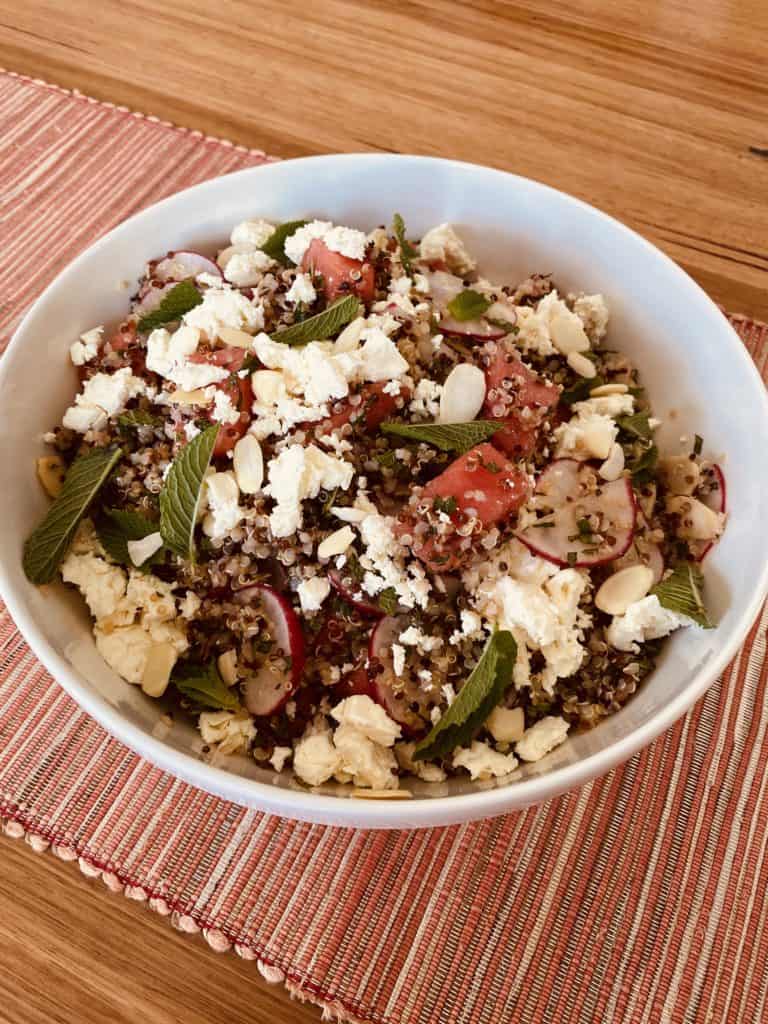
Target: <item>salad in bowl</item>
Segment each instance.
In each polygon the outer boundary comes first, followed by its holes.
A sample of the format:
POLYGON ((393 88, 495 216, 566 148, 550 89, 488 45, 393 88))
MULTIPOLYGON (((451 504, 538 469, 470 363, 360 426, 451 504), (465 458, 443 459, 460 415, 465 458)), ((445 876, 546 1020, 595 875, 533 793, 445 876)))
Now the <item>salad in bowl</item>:
POLYGON ((114 330, 95 325, 70 346, 81 384, 61 422, 44 435, 50 452, 38 460, 37 473, 53 503, 24 546, 24 571, 38 585, 59 578, 80 590, 91 614, 96 648, 125 681, 160 701, 158 716, 193 716, 209 759, 239 753, 313 788, 334 780, 365 796, 408 796, 409 777, 436 784, 451 776, 500 780, 622 708, 652 670, 665 637, 680 628, 708 628, 701 563, 726 526, 725 479, 698 437, 683 437, 678 451, 660 454, 653 437, 658 424, 637 372, 610 331, 608 306, 601 294, 563 293, 547 273, 512 282, 489 282, 453 226, 441 223, 415 241, 397 214, 391 225, 366 232, 327 221, 242 221, 215 257, 179 250, 150 261, 125 319, 114 330))

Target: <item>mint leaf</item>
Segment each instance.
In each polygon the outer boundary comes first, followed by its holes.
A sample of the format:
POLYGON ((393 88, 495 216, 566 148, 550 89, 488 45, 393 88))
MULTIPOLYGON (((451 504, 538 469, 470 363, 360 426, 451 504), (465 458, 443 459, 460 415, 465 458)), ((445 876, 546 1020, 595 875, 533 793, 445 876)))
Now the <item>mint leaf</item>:
POLYGON ((241 705, 236 690, 230 689, 223 681, 218 671, 215 661, 212 660, 209 664, 204 666, 188 662, 179 663, 172 672, 170 681, 182 695, 197 705, 217 710, 238 710, 241 705))
POLYGON ((591 379, 581 378, 570 388, 565 390, 561 393, 560 399, 564 404, 572 405, 576 402, 584 401, 589 399, 592 389, 602 386, 605 382, 601 377, 597 376, 591 379))
POLYGON ((212 456, 220 425, 214 424, 202 432, 183 448, 172 464, 159 496, 160 510, 160 532, 167 547, 181 557, 194 562, 196 552, 194 535, 204 479, 212 456))
POLYGON ((286 222, 278 226, 261 247, 262 251, 271 258, 283 263, 293 265, 293 261, 288 258, 285 252, 285 241, 298 230, 309 222, 306 220, 298 220, 286 222))
POLYGON ((492 304, 490 300, 480 293, 471 289, 465 289, 457 294, 447 305, 448 311, 453 318, 460 321, 470 321, 479 318, 489 309, 492 304))
POLYGON ((398 436, 410 441, 428 443, 444 451, 455 451, 462 454, 480 443, 486 440, 503 427, 503 423, 479 420, 466 423, 448 424, 404 424, 393 422, 383 422, 380 429, 385 433, 398 436))
POLYGON ((336 301, 322 312, 274 333, 270 335, 271 340, 293 346, 303 345, 309 342, 325 340, 335 335, 345 326, 357 317, 361 305, 357 296, 347 296, 336 301))
POLYGON ((708 617, 702 596, 703 576, 698 566, 687 561, 676 566, 670 576, 657 584, 650 592, 656 596, 663 607, 669 610, 688 617, 704 628, 714 628, 708 617))
POLYGON ((480 660, 463 686, 456 698, 427 736, 417 743, 413 754, 415 760, 424 760, 445 756, 457 747, 468 743, 477 729, 485 722, 493 709, 499 704, 512 681, 512 675, 517 653, 517 645, 511 632, 504 630, 493 633, 488 640, 480 660))
POLYGON ((78 525, 96 495, 121 457, 123 450, 112 448, 94 448, 74 461, 69 469, 60 494, 55 498, 43 520, 28 538, 24 546, 23 557, 23 568, 28 579, 35 584, 47 583, 52 580, 69 547, 78 525))
POLYGON ((378 595, 378 606, 388 615, 393 615, 397 609, 399 602, 397 593, 394 587, 388 587, 378 595))
POLYGON ((152 414, 142 410, 129 410, 117 416, 117 423, 121 426, 129 428, 133 427, 150 426, 158 426, 162 421, 161 417, 152 414))
POLYGON ((149 312, 138 321, 137 328, 140 332, 146 333, 164 324, 180 320, 182 316, 203 302, 202 296, 191 280, 185 280, 176 285, 165 294, 157 307, 149 312))
POLYGON ((407 274, 411 274, 411 261, 417 258, 418 254, 418 250, 407 240, 405 233, 405 224, 403 218, 399 213, 395 213, 393 219, 393 233, 399 245, 400 249, 401 263, 407 274))
MULTIPOLYGON (((139 540, 159 530, 159 523, 134 510, 104 509, 103 514, 97 517, 94 523, 100 543, 107 553, 116 561, 132 568, 136 568, 129 554, 127 546, 128 541, 139 540)), ((139 568, 143 569, 164 559, 164 553, 161 549, 147 559, 139 568)))
MULTIPOLYGON (((653 433, 653 429, 650 425, 648 412, 641 412, 633 415, 620 417, 616 422, 620 429, 627 435, 633 438, 645 440, 652 440, 653 433)), ((592 386, 595 386, 592 380, 592 386)))

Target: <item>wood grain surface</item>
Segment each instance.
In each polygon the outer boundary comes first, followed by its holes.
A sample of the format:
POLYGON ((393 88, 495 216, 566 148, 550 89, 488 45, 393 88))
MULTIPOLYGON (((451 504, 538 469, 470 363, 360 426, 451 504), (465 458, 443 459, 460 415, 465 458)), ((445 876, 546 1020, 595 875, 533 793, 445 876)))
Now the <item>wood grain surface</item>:
MULTIPOLYGON (((185 4, 71 0, 0 0, 0 65, 285 157, 322 152, 374 150, 436 154, 490 164, 547 182, 597 205, 636 228, 675 258, 726 308, 768 319, 768 6, 764 0, 572 0, 563 3, 427 0, 413 2, 325 0, 306 3, 186 0, 185 4)), ((0 844, 0 1020, 18 1024, 114 1022, 299 1022, 319 1019, 318 1011, 289 1002, 280 990, 263 984, 253 964, 211 953, 201 942, 176 935, 165 921, 83 879, 77 870, 3 839, 0 844)))

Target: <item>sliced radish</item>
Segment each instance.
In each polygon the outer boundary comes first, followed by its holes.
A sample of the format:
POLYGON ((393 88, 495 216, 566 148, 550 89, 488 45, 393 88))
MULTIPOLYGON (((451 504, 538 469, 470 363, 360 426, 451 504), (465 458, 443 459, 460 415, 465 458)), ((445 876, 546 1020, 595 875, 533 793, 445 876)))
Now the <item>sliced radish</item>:
POLYGON ((264 716, 273 714, 286 702, 296 689, 301 677, 306 658, 304 640, 299 620, 287 600, 271 588, 263 585, 254 585, 238 592, 234 599, 241 604, 257 604, 268 621, 274 645, 270 658, 280 651, 285 661, 278 658, 273 662, 266 660, 247 677, 244 684, 244 700, 247 709, 255 716, 264 716))
MULTIPOLYGON (((445 313, 439 321, 439 328, 441 332, 454 335, 467 336, 483 340, 501 339, 509 332, 492 324, 481 318, 469 321, 460 321, 445 313)), ((448 305, 465 287, 462 278, 438 269, 427 274, 430 292, 434 302, 442 312, 447 310, 448 305)))
POLYGON ((407 674, 399 677, 395 672, 392 653, 392 648, 398 637, 409 626, 406 617, 384 616, 372 631, 369 644, 369 664, 368 669, 371 682, 373 697, 385 710, 389 716, 403 727, 404 734, 410 736, 419 735, 429 728, 428 696, 416 681, 407 674))
POLYGON ((158 287, 152 286, 142 293, 141 292, 138 301, 132 306, 132 312, 139 316, 144 316, 158 307, 166 293, 170 291, 174 286, 175 282, 169 282, 158 287))
POLYGON ((637 507, 631 482, 624 478, 608 483, 602 482, 592 466, 563 458, 552 463, 540 475, 536 485, 534 500, 535 507, 545 513, 537 523, 551 523, 551 526, 533 525, 516 532, 516 536, 534 553, 558 565, 583 567, 597 565, 617 560, 628 551, 635 533, 637 507), (585 520, 589 523, 589 533, 584 527, 585 520))
POLYGON ((222 271, 215 261, 196 252, 190 251, 175 251, 151 266, 151 277, 157 280, 165 282, 176 282, 195 277, 199 274, 206 273, 223 280, 222 271))
POLYGON ((636 531, 633 541, 626 553, 614 562, 614 567, 616 571, 639 564, 647 565, 653 572, 653 585, 660 581, 663 575, 665 567, 664 559, 659 545, 652 541, 648 540, 646 535, 647 523, 638 503, 636 531))
MULTIPOLYGON (((724 475, 718 464, 711 464, 702 472, 702 480, 695 496, 706 506, 716 512, 724 514, 726 510, 727 487, 724 475)), ((716 541, 689 541, 688 545, 695 560, 701 563, 714 545, 716 541)))
POLYGON ((371 602, 356 596, 357 590, 350 579, 344 577, 342 573, 336 570, 332 570, 328 572, 328 581, 336 592, 346 601, 362 614, 379 618, 385 614, 379 606, 371 602))

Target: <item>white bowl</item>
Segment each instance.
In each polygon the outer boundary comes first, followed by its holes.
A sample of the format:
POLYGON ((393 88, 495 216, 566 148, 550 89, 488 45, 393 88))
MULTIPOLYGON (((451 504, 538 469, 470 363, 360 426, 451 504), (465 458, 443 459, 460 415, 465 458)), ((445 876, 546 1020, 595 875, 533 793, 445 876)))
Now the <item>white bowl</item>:
POLYGON ((165 770, 232 801, 293 818, 369 828, 435 826, 495 815, 550 798, 599 776, 635 753, 668 727, 700 697, 738 649, 768 588, 768 531, 754 529, 756 511, 768 507, 768 478, 763 468, 768 437, 768 404, 763 384, 736 334, 704 292, 674 263, 628 228, 584 203, 541 184, 492 169, 439 159, 383 155, 340 155, 288 161, 250 169, 198 185, 136 215, 93 245, 58 276, 26 315, 0 365, 0 450, 6 478, 0 497, 0 589, 17 624, 38 657, 81 706, 116 737, 165 770), (525 766, 508 781, 484 784, 454 779, 444 785, 415 784, 411 801, 350 800, 339 786, 317 794, 262 769, 244 757, 223 760, 218 768, 200 760, 200 738, 191 725, 178 720, 167 736, 158 731, 159 706, 113 673, 97 655, 84 603, 61 584, 38 589, 27 582, 21 568, 22 542, 47 507, 34 473, 34 460, 43 450, 41 434, 59 421, 77 386, 67 347, 84 329, 123 318, 129 294, 146 259, 172 249, 216 250, 239 220, 259 215, 278 220, 314 215, 365 228, 390 222, 393 211, 400 210, 413 236, 446 219, 456 224, 490 278, 514 282, 535 271, 552 272, 562 288, 603 292, 611 309, 610 341, 637 363, 663 424, 661 444, 675 445, 680 435, 702 434, 706 450, 723 462, 728 485, 729 521, 724 537, 706 562, 708 602, 719 623, 714 631, 682 630, 671 639, 657 669, 625 708, 590 732, 572 738, 538 764, 525 766))

